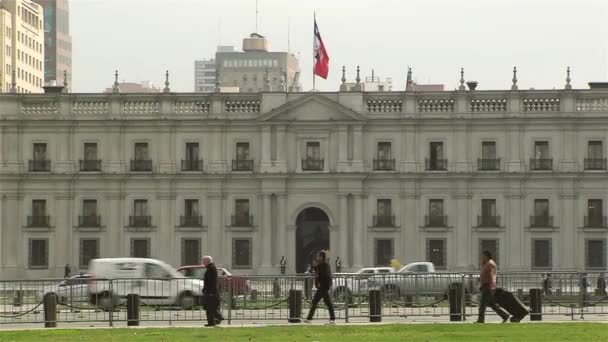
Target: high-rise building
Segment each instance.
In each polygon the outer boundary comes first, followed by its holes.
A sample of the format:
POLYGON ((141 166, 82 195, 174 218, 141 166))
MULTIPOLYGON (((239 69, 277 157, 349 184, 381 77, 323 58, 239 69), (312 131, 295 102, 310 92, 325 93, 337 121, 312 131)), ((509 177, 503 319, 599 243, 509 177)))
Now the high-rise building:
MULTIPOLYGON (((118 88, 121 93, 160 93, 161 91, 160 87, 156 86, 149 81, 143 81, 138 83, 130 82, 123 82, 118 82, 118 88)), ((110 87, 105 89, 104 93, 114 93, 114 87, 110 87)))
POLYGON ((72 76, 72 41, 69 29, 69 0, 34 0, 44 7, 44 41, 45 55, 44 76, 45 82, 56 81, 63 84, 65 75, 67 77, 68 90, 72 84, 71 80, 72 76))
POLYGON ((243 40, 243 51, 232 51, 224 52, 220 50, 216 53, 216 67, 219 72, 220 87, 237 87, 243 92, 282 91, 283 83, 286 91, 294 92, 301 91, 299 61, 293 54, 286 52, 270 52, 270 41, 256 32, 243 40))
POLYGON ((203 60, 196 60, 194 65, 195 73, 195 77, 194 92, 213 92, 215 88, 215 80, 216 74, 215 59, 207 59, 203 60))
POLYGON ((26 0, 1 0, 0 5, 0 21, 1 31, 0 59, 2 66, 0 75, 0 91, 5 92, 34 93, 42 92, 44 83, 44 46, 43 7, 36 3, 26 0))

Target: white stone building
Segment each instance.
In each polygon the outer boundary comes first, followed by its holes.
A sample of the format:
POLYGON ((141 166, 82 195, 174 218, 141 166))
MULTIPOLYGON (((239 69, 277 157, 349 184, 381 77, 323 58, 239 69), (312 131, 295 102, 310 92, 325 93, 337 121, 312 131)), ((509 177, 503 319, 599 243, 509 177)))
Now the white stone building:
POLYGON ((329 247, 332 263, 339 255, 346 270, 388 262, 393 256, 403 262, 430 260, 443 270, 475 269, 481 249, 494 250, 502 270, 606 270, 608 181, 606 165, 606 145, 608 137, 608 91, 600 89, 580 90, 518 91, 505 91, 276 93, 238 94, 47 94, 5 95, 0 98, 0 272, 2 278, 61 277, 65 263, 84 271, 91 257, 150 256, 177 265, 198 262, 201 255, 212 254, 220 264, 242 273, 276 273, 281 255, 286 257, 290 272, 301 271, 313 251, 329 247))

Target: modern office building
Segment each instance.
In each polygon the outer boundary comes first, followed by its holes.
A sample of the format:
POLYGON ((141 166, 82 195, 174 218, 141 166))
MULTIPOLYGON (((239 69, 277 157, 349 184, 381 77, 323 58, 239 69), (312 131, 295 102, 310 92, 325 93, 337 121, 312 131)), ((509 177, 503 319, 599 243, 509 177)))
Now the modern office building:
POLYGON ((45 51, 44 66, 44 78, 46 83, 54 81, 61 84, 65 83, 63 78, 67 76, 68 91, 72 84, 72 39, 70 34, 69 15, 69 0, 34 0, 43 7, 44 13, 44 47, 45 51))
POLYGON ((441 270, 475 270, 482 250, 492 250, 502 271, 607 270, 608 171, 607 167, 608 119, 608 90, 602 88, 550 90, 519 90, 514 83, 511 90, 421 92, 417 91, 212 94, 173 93, 141 94, 53 94, 3 95, 0 104, 0 278, 41 278, 62 276, 66 262, 85 272, 90 258, 127 256, 160 258, 174 265, 198 263, 202 254, 213 255, 217 263, 244 274, 278 272, 279 262, 285 255, 289 272, 302 271, 315 251, 328 248, 332 262, 339 256, 344 270, 355 270, 363 266, 386 265, 395 257, 403 263, 428 260, 441 270))
POLYGON ((26 93, 40 93, 44 84, 44 46, 43 7, 36 3, 26 0, 1 0, 0 5, 0 25, 2 29, 2 44, 0 48, 2 67, 0 74, 1 85, 0 91, 5 93, 9 92, 26 93))
POLYGON ((296 92, 301 91, 299 62, 294 54, 287 52, 271 52, 271 44, 268 39, 258 34, 254 33, 243 40, 243 51, 227 51, 217 50, 216 55, 216 68, 219 73, 220 87, 238 87, 241 93, 246 93, 269 91, 285 91, 296 92))
POLYGON ((215 59, 211 59, 207 60, 196 60, 194 63, 194 92, 202 92, 209 93, 215 91, 216 73, 216 66, 215 59))
MULTIPOLYGON (((161 88, 153 84, 149 81, 143 81, 138 83, 134 82, 119 82, 118 84, 119 92, 124 93, 161 93, 161 88)), ((112 86, 114 87, 106 88, 104 92, 106 93, 110 93, 114 92, 114 88, 116 85, 112 86)))

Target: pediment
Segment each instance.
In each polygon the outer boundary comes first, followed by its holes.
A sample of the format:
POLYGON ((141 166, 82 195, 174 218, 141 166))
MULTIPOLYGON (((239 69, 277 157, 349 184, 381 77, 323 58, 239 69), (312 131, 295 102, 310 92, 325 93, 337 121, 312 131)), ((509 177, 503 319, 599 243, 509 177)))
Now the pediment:
POLYGON ((365 119, 362 115, 324 96, 313 93, 293 101, 287 103, 263 115, 258 119, 261 121, 287 121, 291 122, 296 121, 364 121, 365 119))

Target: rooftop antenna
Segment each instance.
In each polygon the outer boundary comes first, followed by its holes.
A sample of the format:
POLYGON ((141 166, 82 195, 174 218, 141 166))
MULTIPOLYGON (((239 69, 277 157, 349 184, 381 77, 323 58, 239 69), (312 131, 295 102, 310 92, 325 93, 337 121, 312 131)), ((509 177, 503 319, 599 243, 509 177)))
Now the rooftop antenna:
POLYGON ((290 17, 288 17, 288 20, 287 27, 288 25, 287 32, 288 30, 287 35, 288 52, 289 53, 291 53, 290 46, 290 17))
POLYGON ((221 20, 222 19, 218 20, 218 46, 221 45, 221 20))
POLYGON ((258 12, 259 14, 258 9, 258 0, 256 0, 255 15, 255 32, 258 33, 258 12))

